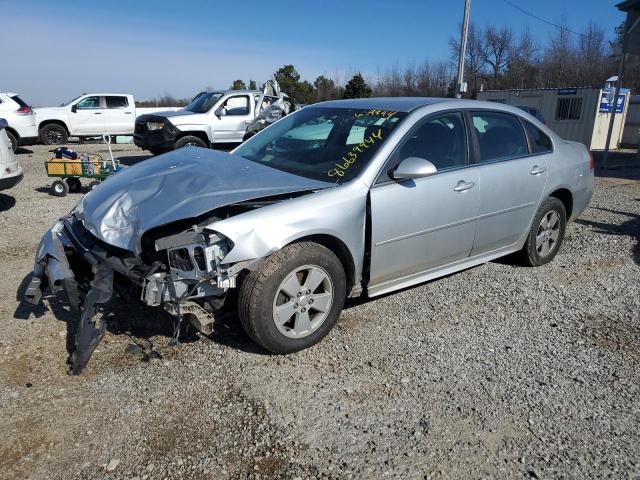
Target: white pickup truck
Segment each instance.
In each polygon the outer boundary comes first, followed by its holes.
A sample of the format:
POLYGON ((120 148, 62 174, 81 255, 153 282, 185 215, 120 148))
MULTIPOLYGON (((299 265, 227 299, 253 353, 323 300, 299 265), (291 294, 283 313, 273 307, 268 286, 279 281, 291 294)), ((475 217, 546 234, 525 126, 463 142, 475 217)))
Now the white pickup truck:
POLYGON ((46 145, 57 145, 66 143, 70 136, 82 138, 100 136, 104 134, 115 135, 133 135, 136 117, 143 114, 147 114, 156 112, 177 110, 178 108, 159 107, 155 108, 136 108, 133 95, 127 94, 105 93, 91 93, 81 95, 57 107, 39 108, 35 109, 35 118, 40 140, 46 145))
POLYGON ((289 113, 290 103, 286 94, 280 91, 277 81, 273 79, 266 82, 263 90, 234 90, 203 92, 197 95, 188 106, 177 111, 140 115, 136 121, 134 137, 134 142, 138 147, 148 150, 154 154, 158 154, 186 146, 195 146, 211 148, 216 144, 227 144, 238 143, 289 113))

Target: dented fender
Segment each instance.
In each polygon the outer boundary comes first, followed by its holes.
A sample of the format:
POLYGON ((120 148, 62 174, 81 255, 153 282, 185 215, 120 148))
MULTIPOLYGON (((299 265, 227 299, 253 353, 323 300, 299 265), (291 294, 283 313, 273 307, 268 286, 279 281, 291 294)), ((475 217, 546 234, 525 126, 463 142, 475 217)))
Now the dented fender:
POLYGON ((223 264, 228 264, 265 257, 281 249, 294 241, 316 235, 328 235, 341 241, 350 252, 354 263, 354 278, 357 284, 361 282, 364 260, 365 240, 366 204, 368 187, 360 181, 354 181, 329 190, 321 190, 305 196, 278 203, 210 224, 206 228, 219 232, 233 242, 233 247, 223 260, 223 264), (335 211, 339 211, 340 215, 331 214, 335 211))

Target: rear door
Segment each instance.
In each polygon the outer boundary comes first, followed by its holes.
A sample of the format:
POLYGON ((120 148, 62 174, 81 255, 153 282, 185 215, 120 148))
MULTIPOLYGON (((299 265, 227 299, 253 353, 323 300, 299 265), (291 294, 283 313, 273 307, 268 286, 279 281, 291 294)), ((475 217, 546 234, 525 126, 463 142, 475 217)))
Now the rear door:
POLYGON ((215 142, 222 142, 237 143, 242 142, 247 126, 253 119, 253 110, 255 102, 253 95, 246 94, 230 95, 222 102, 221 106, 216 108, 216 112, 220 108, 224 109, 224 114, 216 118, 214 130, 214 138, 215 142))
POLYGON ((69 115, 71 125, 73 134, 78 135, 102 135, 105 131, 105 119, 104 110, 101 105, 100 96, 89 96, 82 99, 75 104, 69 115))
POLYGON ((129 135, 133 134, 135 124, 134 105, 132 105, 128 97, 124 95, 108 95, 104 97, 105 103, 104 115, 105 119, 105 127, 106 133, 129 135))
POLYGON ((511 245, 520 239, 527 230, 539 203, 547 180, 547 164, 549 150, 538 152, 529 143, 524 124, 518 116, 496 111, 473 111, 468 113, 474 133, 480 180, 480 209, 476 236, 473 247, 472 256, 511 245))
POLYGON ((463 116, 460 112, 449 112, 428 117, 417 124, 400 143, 378 181, 371 189, 372 246, 371 256, 370 291, 382 291, 402 279, 410 279, 428 270, 466 258, 472 249, 479 205, 478 168, 468 162, 467 133, 463 116), (403 160, 409 157, 423 158, 433 163, 439 171, 433 176, 413 180, 395 181, 388 174, 403 160))

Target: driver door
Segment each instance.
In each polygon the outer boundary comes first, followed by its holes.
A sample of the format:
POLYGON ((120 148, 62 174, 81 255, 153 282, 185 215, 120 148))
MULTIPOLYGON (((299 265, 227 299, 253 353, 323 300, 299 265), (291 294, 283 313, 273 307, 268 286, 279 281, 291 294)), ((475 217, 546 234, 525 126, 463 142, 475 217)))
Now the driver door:
POLYGON ((225 113, 219 117, 215 123, 214 138, 216 142, 229 143, 238 143, 242 142, 247 126, 253 119, 253 110, 255 101, 248 94, 236 95, 228 97, 216 111, 217 113, 221 107, 225 113))
POLYGON ((73 110, 69 113, 73 134, 78 135, 102 135, 105 131, 105 121, 104 110, 101 105, 100 96, 90 96, 82 99, 75 104, 75 113, 73 110))
POLYGON ((479 175, 478 168, 469 164, 467 132, 463 115, 458 111, 428 117, 418 122, 400 143, 391 157, 386 169, 371 190, 371 265, 369 291, 374 295, 420 276, 423 272, 467 258, 473 246, 479 208, 479 175), (401 161, 409 157, 418 157, 431 161, 438 171, 432 176, 410 180, 394 181, 390 174, 401 161))

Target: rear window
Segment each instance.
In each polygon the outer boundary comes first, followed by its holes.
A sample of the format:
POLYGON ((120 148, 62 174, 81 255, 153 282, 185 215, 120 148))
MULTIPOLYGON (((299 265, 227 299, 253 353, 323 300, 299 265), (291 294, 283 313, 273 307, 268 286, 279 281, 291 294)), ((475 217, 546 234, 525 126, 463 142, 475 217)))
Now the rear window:
POLYGON ((18 95, 11 97, 12 99, 13 100, 21 106, 19 107, 29 107, 29 105, 23 101, 18 95))
POLYGON ((525 127, 530 138, 532 143, 533 153, 544 153, 553 151, 553 145, 551 140, 549 136, 533 125, 527 121, 523 120, 525 127))
POLYGON ((124 108, 128 106, 128 101, 127 97, 123 96, 105 96, 107 108, 124 108))

